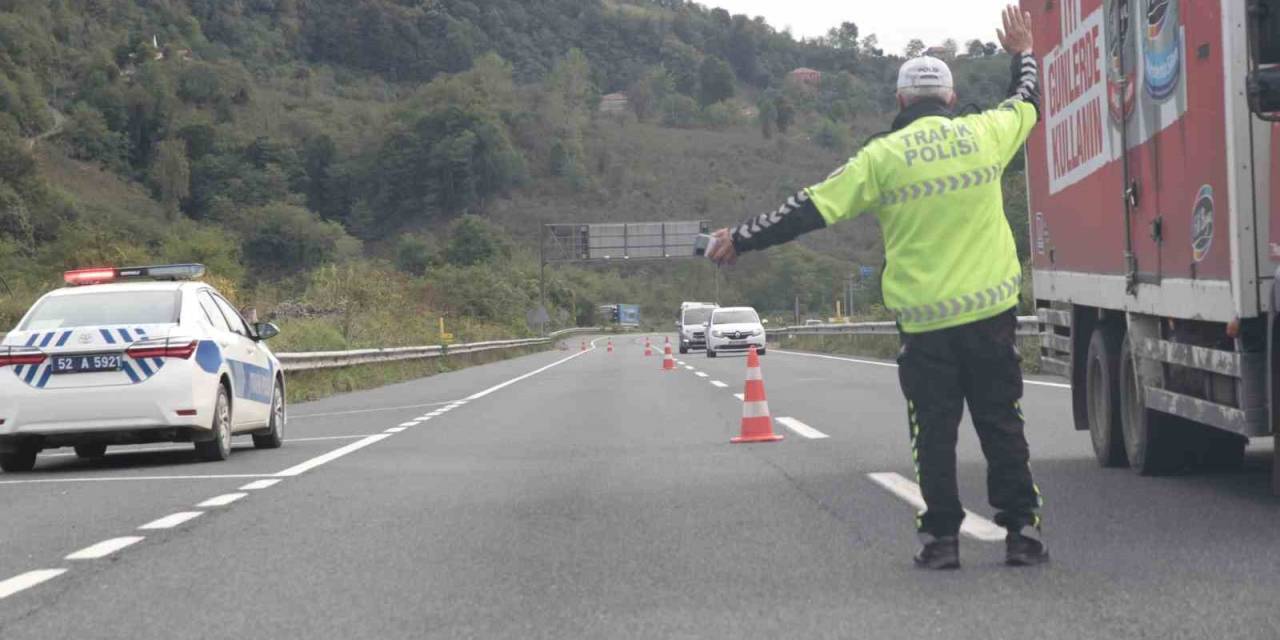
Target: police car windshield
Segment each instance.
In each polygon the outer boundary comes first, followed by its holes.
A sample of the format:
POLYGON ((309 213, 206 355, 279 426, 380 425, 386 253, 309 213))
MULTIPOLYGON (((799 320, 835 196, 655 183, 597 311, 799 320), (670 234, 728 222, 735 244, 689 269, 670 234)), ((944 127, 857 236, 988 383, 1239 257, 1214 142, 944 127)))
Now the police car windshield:
POLYGON ((710 315, 713 308, 692 308, 684 311, 684 324, 704 324, 710 315))
POLYGON ((179 291, 118 291, 52 296, 44 299, 37 304, 19 330, 24 331, 34 331, 97 326, 169 324, 178 322, 179 291))
POLYGON ((755 323, 759 322, 758 317, 754 311, 750 310, 731 310, 729 311, 722 311, 715 313, 713 320, 713 324, 726 324, 755 323))

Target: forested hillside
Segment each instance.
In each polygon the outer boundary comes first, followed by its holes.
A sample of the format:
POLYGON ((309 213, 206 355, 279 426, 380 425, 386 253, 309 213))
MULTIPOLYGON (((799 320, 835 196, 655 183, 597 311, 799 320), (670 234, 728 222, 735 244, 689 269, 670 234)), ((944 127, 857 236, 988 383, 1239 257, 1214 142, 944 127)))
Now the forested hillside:
MULTIPOLYGON (((769 208, 800 187, 819 180, 892 118, 892 81, 899 62, 848 22, 823 38, 801 42, 757 19, 670 0, 0 0, 0 325, 10 326, 35 296, 54 285, 63 268, 99 264, 202 261, 232 296, 289 322, 285 345, 303 347, 434 340, 435 317, 467 318, 463 337, 518 333, 538 300, 536 242, 540 223, 709 219, 720 225, 769 208), (820 82, 786 80, 800 66, 821 71, 820 82), (624 108, 603 112, 602 95, 624 93, 624 108)), ((783 311, 797 295, 808 311, 827 310, 855 265, 880 263, 875 223, 862 220, 766 256, 754 257, 723 277, 722 299, 783 311)), ((642 268, 557 268, 550 271, 549 307, 556 324, 590 321, 591 308, 605 302, 641 302, 654 317, 682 298, 711 297, 715 284, 711 267, 690 261, 642 268)), ((1001 98, 1007 61, 977 40, 954 62, 963 98, 985 105, 1001 98)), ((1010 217, 1025 224, 1019 176, 1010 174, 1010 217)))

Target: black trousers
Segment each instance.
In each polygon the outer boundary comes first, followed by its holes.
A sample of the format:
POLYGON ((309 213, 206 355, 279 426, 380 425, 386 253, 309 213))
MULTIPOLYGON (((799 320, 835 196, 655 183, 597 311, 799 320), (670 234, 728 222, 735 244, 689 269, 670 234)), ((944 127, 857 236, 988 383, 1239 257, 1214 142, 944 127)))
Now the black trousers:
POLYGON ((995 523, 1015 531, 1025 526, 1039 527, 1040 495, 1032 477, 1020 401, 1023 391, 1021 364, 1016 342, 1016 310, 996 317, 954 328, 919 334, 902 334, 902 348, 898 358, 900 382, 908 404, 913 456, 926 510, 916 521, 919 532, 936 536, 956 535, 964 518, 956 480, 956 447, 958 430, 966 402, 988 464, 987 482, 990 504, 999 511, 995 523))

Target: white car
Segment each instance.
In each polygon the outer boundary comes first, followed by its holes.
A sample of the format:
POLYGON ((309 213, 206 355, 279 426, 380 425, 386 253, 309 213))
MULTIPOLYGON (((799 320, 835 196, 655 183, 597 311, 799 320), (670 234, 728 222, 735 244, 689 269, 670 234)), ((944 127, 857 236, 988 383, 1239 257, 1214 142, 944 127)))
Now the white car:
POLYGON ((264 341, 280 333, 273 324, 250 325, 215 289, 197 280, 206 270, 199 264, 120 269, 108 268, 67 272, 64 279, 69 286, 46 294, 31 307, 18 326, 0 341, 0 468, 8 472, 31 470, 40 450, 69 446, 82 458, 101 457, 108 445, 174 441, 194 442, 198 456, 207 460, 223 460, 230 454, 232 434, 251 434, 257 448, 281 447, 285 425, 285 381, 281 366, 264 341))
POLYGON ((766 336, 763 324, 756 311, 750 307, 727 307, 713 310, 707 323, 706 338, 706 355, 714 359, 720 352, 733 351, 745 352, 754 345, 759 355, 766 355, 766 336))
POLYGON ((680 318, 676 324, 679 334, 679 350, 680 354, 686 354, 691 350, 707 348, 705 335, 706 325, 712 311, 719 306, 712 303, 701 305, 690 305, 685 302, 680 313, 680 318))

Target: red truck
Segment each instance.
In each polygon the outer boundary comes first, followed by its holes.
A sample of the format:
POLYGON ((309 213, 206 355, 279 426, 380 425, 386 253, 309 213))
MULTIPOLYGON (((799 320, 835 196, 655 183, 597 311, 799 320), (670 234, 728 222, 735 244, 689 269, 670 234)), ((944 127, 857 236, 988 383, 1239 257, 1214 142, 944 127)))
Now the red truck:
MULTIPOLYGON (((1042 122, 1026 145, 1034 292, 1041 319, 1043 368, 1070 378, 1076 429, 1089 431, 1097 460, 1104 466, 1129 466, 1143 475, 1172 471, 1190 463, 1239 464, 1249 438, 1275 435, 1280 421, 1280 334, 1277 271, 1280 266, 1280 188, 1272 190, 1280 171, 1280 0, 1021 0, 1021 7, 1032 13, 1042 76, 1042 122)), ((1280 447, 1272 487, 1280 492, 1280 447)))

